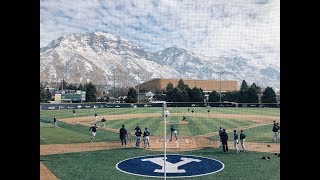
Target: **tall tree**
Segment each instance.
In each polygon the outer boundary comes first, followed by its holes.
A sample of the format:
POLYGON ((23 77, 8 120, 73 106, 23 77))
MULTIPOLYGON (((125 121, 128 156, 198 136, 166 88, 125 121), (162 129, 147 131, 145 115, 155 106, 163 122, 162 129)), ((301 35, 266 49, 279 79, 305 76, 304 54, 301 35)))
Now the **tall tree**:
POLYGON ((240 90, 238 94, 238 102, 241 103, 248 103, 248 92, 249 86, 248 86, 246 81, 244 80, 243 79, 240 90))
POLYGON ((190 100, 187 90, 183 90, 181 93, 181 102, 189 102, 190 100))
POLYGON ((258 103, 259 101, 259 99, 256 88, 255 86, 250 86, 250 87, 247 92, 247 103, 258 103))
POLYGON ((96 102, 97 100, 96 95, 97 91, 95 86, 90 82, 88 83, 87 83, 84 85, 86 93, 86 102, 96 102))
POLYGON ((249 88, 249 87, 246 81, 244 80, 243 79, 241 86, 240 91, 244 91, 245 93, 249 88))
POLYGON ((222 101, 234 102, 238 102, 238 91, 228 91, 230 92, 225 92, 224 96, 222 97, 222 101))
POLYGON ((264 91, 262 96, 261 98, 261 102, 264 103, 277 103, 276 94, 274 90, 272 90, 274 89, 268 86, 264 91))
POLYGON ((258 86, 254 83, 251 84, 253 85, 249 86, 253 88, 256 90, 257 94, 261 94, 262 92, 261 87, 258 86))
POLYGON ((177 88, 178 87, 181 91, 185 90, 185 84, 183 80, 181 78, 178 82, 177 88))
POLYGON ((192 102, 203 102, 204 100, 203 94, 200 89, 196 88, 198 87, 193 87, 195 88, 192 88, 189 95, 191 103, 192 102))
POLYGON ((133 88, 129 88, 129 90, 127 94, 127 97, 123 100, 127 103, 136 103, 138 99, 138 95, 136 90, 133 88))
POLYGON ((209 93, 209 97, 208 101, 211 102, 219 102, 220 98, 219 93, 217 91, 213 91, 209 93))
POLYGON ((170 82, 169 82, 166 87, 166 91, 169 92, 171 89, 172 91, 174 87, 172 83, 170 82))

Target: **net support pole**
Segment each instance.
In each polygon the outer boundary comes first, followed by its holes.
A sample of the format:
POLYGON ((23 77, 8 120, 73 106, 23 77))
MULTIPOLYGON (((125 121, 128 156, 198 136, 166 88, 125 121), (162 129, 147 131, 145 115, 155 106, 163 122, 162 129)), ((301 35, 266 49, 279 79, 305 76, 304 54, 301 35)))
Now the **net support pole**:
POLYGON ((166 110, 165 112, 166 108, 166 102, 164 102, 163 105, 163 110, 162 108, 163 112, 162 110, 164 125, 164 167, 163 165, 164 169, 164 180, 166 180, 166 110))

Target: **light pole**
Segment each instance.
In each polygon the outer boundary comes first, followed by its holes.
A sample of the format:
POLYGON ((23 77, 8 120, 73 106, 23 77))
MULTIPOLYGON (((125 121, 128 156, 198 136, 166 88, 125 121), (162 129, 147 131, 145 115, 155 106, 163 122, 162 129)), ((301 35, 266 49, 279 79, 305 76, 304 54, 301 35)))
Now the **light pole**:
POLYGON ((221 72, 220 75, 220 88, 219 92, 220 100, 219 102, 221 102, 221 72))
POLYGON ((220 98, 219 102, 221 102, 221 77, 223 72, 222 71, 220 72, 216 72, 216 75, 217 73, 220 77, 219 88, 219 100, 220 98))

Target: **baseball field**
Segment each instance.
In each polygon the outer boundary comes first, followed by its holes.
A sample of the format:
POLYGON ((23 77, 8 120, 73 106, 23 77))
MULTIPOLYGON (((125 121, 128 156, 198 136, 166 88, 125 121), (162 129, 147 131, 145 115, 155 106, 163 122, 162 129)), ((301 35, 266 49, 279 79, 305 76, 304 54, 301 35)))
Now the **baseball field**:
MULTIPOLYGON (((132 158, 144 156, 163 154, 164 140, 164 120, 161 107, 141 107, 137 108, 112 108, 78 109, 75 117, 70 109, 60 110, 40 110, 40 179, 160 179, 152 177, 140 176, 121 171, 116 167, 119 162, 132 158), (150 148, 143 148, 143 141, 139 149, 135 147, 134 129, 139 123, 142 130, 147 126, 150 132, 150 148), (119 137, 119 130, 124 124, 129 134, 127 147, 121 145, 119 137), (88 128, 93 125, 95 112, 99 115, 96 123, 99 128, 94 139, 90 143, 91 133, 88 128), (101 120, 104 116, 107 120, 105 128, 101 128, 101 120), (58 128, 53 126, 53 119, 56 115, 58 128)), ((274 143, 272 128, 274 120, 280 123, 280 108, 210 107, 191 107, 195 112, 188 111, 188 107, 168 107, 170 114, 166 120, 167 142, 166 140, 167 154, 189 155, 214 159, 223 163, 224 168, 218 172, 195 177, 184 177, 190 179, 280 179, 280 157, 274 153, 280 154, 280 143, 274 143), (233 132, 235 128, 239 134, 242 128, 246 136, 246 152, 240 152, 236 154, 233 145, 233 132), (229 153, 224 153, 218 142, 218 133, 219 127, 225 128, 229 137, 229 153), (169 141, 171 124, 178 132, 178 140, 169 141), (261 158, 270 157, 269 161, 261 158), (182 121, 184 115, 187 121, 182 121), (210 113, 206 112, 210 108, 210 113)), ((239 142, 238 147, 242 150, 239 142)))

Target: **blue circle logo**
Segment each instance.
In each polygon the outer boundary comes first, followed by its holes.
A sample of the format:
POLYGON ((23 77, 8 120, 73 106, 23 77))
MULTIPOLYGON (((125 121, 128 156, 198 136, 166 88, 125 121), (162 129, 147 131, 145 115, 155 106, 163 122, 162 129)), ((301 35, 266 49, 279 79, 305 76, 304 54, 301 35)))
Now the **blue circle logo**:
POLYGON ((164 177, 164 169, 166 172, 166 177, 171 178, 178 178, 189 177, 202 176, 214 173, 221 171, 224 167, 223 163, 217 160, 205 157, 187 155, 171 154, 166 154, 166 167, 164 167, 164 155, 159 155, 145 156, 137 157, 121 161, 116 166, 117 169, 125 173, 140 176, 153 177, 157 177, 161 178, 164 177))

